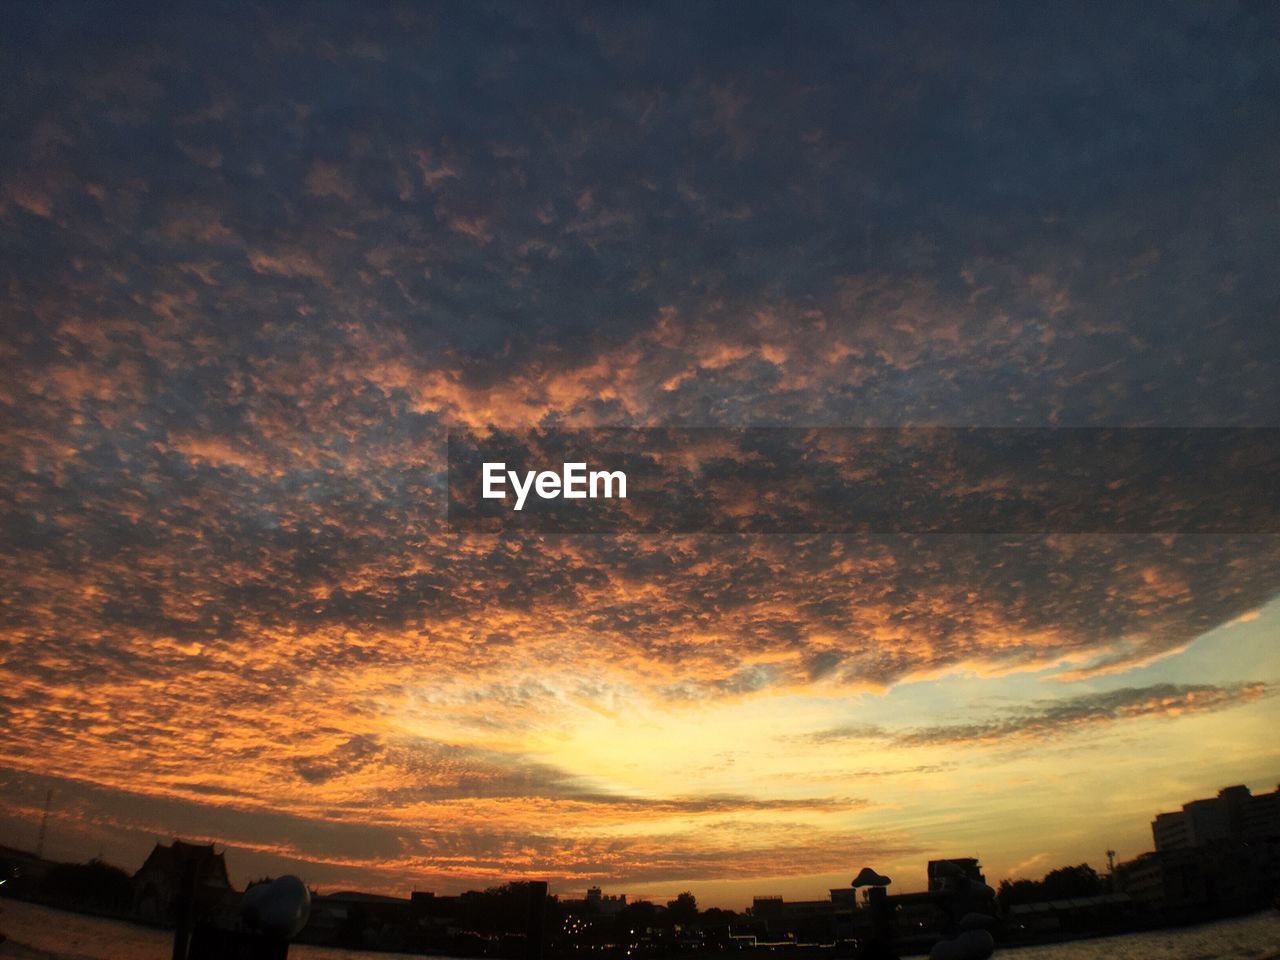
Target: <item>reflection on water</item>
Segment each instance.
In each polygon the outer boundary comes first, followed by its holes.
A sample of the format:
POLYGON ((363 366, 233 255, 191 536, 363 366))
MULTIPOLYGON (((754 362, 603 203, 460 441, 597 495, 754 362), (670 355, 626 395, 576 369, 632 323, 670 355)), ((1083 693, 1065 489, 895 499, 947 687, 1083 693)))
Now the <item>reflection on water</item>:
POLYGON ((1248 917, 1177 930, 1161 931, 1070 943, 997 951, 996 957, 1006 957, 1010 960, 1221 960, 1258 960, 1280 956, 1280 913, 1270 911, 1248 917))
MULTIPOLYGON (((1280 956, 1280 914, 1272 912, 1187 929, 1140 934, 1104 939, 997 951, 996 956, 1019 960, 1260 960, 1280 956)), ((168 960, 172 936, 159 930, 74 914, 10 900, 0 900, 0 929, 14 941, 80 960, 168 960)), ((409 955, 365 952, 297 945, 290 950, 290 960, 407 960, 409 955)))

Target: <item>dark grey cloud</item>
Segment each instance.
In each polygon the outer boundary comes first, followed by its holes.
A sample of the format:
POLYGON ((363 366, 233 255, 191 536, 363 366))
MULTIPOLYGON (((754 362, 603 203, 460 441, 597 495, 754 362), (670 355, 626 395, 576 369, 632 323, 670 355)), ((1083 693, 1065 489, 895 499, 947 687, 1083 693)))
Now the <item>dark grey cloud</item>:
MULTIPOLYGON (((294 350, 323 356, 344 322, 402 336, 428 365, 442 352, 463 384, 486 388, 528 370, 570 367, 653 329, 664 307, 714 341, 765 309, 820 318, 827 336, 863 348, 817 403, 765 354, 696 371, 653 413, 686 422, 807 421, 1275 423, 1273 325, 1260 322, 1274 306, 1274 166, 1275 15, 1255 6, 1209 12, 1194 4, 1029 16, 1014 3, 978 10, 760 9, 733 17, 679 7, 530 13, 517 7, 393 13, 337 5, 303 19, 246 3, 202 11, 81 4, 11 14, 3 236, 16 270, 8 304, 28 362, 57 357, 56 342, 29 323, 42 296, 84 316, 159 310, 212 337, 227 373, 294 350), (891 336, 885 317, 906 306, 917 342, 891 336), (926 284, 935 317, 910 310, 926 284)), ((197 400, 198 371, 187 365, 180 380, 153 356, 138 371, 160 405, 197 400)), ((580 412, 607 420, 628 411, 597 395, 580 412)), ((217 366, 205 385, 227 400, 217 366)))
POLYGON ((1274 684, 1255 681, 1221 685, 1164 683, 1143 687, 1129 687, 1059 699, 1037 701, 1022 707, 992 711, 993 716, 976 722, 944 724, 918 728, 891 729, 875 724, 848 725, 816 732, 807 739, 815 743, 869 740, 887 740, 899 746, 918 747, 973 744, 997 744, 1056 738, 1094 727, 1143 718, 1168 718, 1227 709, 1274 695, 1274 684))

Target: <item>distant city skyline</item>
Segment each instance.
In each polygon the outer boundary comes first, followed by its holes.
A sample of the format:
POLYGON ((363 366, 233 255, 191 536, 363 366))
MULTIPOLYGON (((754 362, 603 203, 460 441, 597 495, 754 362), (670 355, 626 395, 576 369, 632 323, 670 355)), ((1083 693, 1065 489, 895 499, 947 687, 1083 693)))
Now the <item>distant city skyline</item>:
MULTIPOLYGON (((704 906, 741 904, 764 892, 804 900, 872 866, 911 891, 931 858, 978 856, 992 879, 1142 852, 1155 813, 1236 782, 1268 790, 1280 779, 1280 537, 1272 535, 501 535, 458 531, 447 523, 447 436, 451 429, 693 426, 1280 427, 1279 5, 927 4, 382 5, 343 0, 304 10, 232 0, 213 8, 84 2, 6 4, 0 61, 0 549, 0 842, 31 848, 51 789, 47 856, 138 864, 158 838, 225 843, 235 883, 288 871, 323 889, 455 892, 527 877, 660 899, 690 889, 704 906)), ((1000 500, 1000 476, 971 492, 1000 500)))
MULTIPOLYGON (((1148 849, 1129 854, 1121 859, 1120 866, 1130 865, 1155 851, 1184 850, 1210 842, 1273 837, 1280 820, 1280 783, 1270 790, 1252 790, 1246 783, 1221 788, 1212 796, 1191 798, 1177 805, 1180 809, 1157 812, 1148 825, 1148 849)), ((592 883, 579 898, 569 889, 552 889, 548 891, 564 902, 581 902, 608 916, 628 904, 648 902, 660 906, 693 891, 664 893, 651 890, 638 895, 592 883)), ((1073 864, 1049 864, 1045 858, 1037 856, 1024 861, 1024 865, 1035 869, 989 878, 993 885, 1003 880, 1030 879, 1073 864)), ((700 903, 701 908, 715 907, 742 912, 762 900, 788 900, 782 893, 772 892, 752 894, 751 902, 740 907, 727 903, 700 903)), ((895 883, 892 877, 887 878, 897 892, 916 893, 929 888, 928 874, 922 874, 924 882, 914 877, 904 883, 895 883)), ((1108 849, 1103 856, 1108 860, 1107 868, 1095 867, 1099 875, 1108 876, 1117 850, 1108 849)), ((363 891, 401 898, 420 891, 415 889, 406 891, 363 891)), ((47 818, 42 815, 37 852, 43 847, 47 818)), ((325 889, 311 885, 321 895, 350 892, 345 889, 325 889)), ((851 891, 850 885, 837 885, 826 890, 833 897, 840 891, 851 891)), ((227 844, 204 838, 215 849, 229 849, 227 844)), ((958 858, 980 863, 980 856, 958 858)), ((260 875, 254 874, 239 886, 245 886, 260 875)), ((230 870, 224 866, 232 885, 236 885, 230 870)), ((162 838, 156 838, 157 849, 166 843, 162 838)), ((455 895, 466 891, 451 890, 446 895, 455 895)), ((95 859, 103 859, 101 849, 95 859)))

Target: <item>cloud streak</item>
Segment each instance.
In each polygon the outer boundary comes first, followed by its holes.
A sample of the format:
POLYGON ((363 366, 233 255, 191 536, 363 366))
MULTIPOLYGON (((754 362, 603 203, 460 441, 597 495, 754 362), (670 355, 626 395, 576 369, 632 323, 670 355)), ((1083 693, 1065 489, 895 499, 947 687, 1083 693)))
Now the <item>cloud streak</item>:
POLYGON ((874 724, 837 727, 811 734, 807 740, 820 744, 852 741, 885 740, 902 747, 926 747, 974 745, 997 746, 1052 739, 1090 732, 1122 722, 1151 718, 1171 719, 1201 713, 1217 712, 1275 695, 1273 685, 1259 681, 1223 685, 1166 683, 1137 688, 1129 687, 1053 700, 1037 701, 1023 707, 999 711, 989 720, 971 723, 954 723, 892 731, 874 724))

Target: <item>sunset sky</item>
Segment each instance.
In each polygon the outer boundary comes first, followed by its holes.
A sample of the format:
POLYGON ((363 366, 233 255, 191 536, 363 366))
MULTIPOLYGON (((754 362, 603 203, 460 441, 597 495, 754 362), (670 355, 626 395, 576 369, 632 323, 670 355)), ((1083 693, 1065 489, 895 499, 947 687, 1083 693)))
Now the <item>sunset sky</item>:
POLYGON ((46 790, 53 789, 46 855, 138 866, 157 837, 225 844, 234 883, 290 870, 321 889, 452 892, 532 877, 571 897, 587 888, 741 908, 757 893, 816 900, 869 864, 911 891, 935 856, 979 856, 991 881, 1147 851, 1153 814, 1237 782, 1270 791, 1280 778, 1280 535, 476 534, 445 520, 449 429, 628 426, 1280 427, 1280 6, 1273 4, 367 4, 155 6, 64 2, 0 8, 0 844, 34 849, 46 790))

